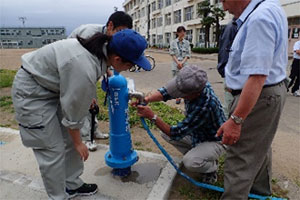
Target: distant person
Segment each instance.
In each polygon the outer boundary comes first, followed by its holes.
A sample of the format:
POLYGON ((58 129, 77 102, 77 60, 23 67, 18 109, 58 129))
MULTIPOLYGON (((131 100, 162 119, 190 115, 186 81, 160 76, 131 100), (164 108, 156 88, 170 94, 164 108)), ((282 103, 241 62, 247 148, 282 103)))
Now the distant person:
MULTIPOLYGON (((237 32, 237 25, 235 21, 235 19, 234 19, 228 23, 222 33, 219 39, 219 47, 218 60, 217 69, 222 78, 225 78, 225 67, 228 61, 229 54, 232 43, 235 36, 237 32)), ((228 118, 229 114, 229 106, 232 102, 233 101, 233 97, 231 93, 231 91, 226 85, 224 80, 224 112, 226 117, 228 118)))
MULTIPOLYGON (((185 39, 186 29, 185 30, 184 26, 179 26, 177 29, 176 35, 177 37, 175 40, 171 41, 170 46, 169 52, 172 57, 173 60, 172 65, 172 74, 174 78, 182 68, 187 65, 187 61, 191 56, 190 43, 189 41, 185 39)), ((176 104, 180 104, 181 101, 180 98, 177 98, 176 100, 176 104)))
POLYGON ((293 49, 293 62, 291 66, 291 72, 289 77, 291 78, 290 84, 289 84, 288 88, 292 87, 292 89, 291 91, 294 96, 299 97, 300 97, 299 84, 300 84, 299 80, 300 72, 300 40, 299 40, 294 44, 293 49))
MULTIPOLYGON (((83 38, 88 38, 95 34, 95 33, 100 32, 109 36, 111 36, 115 33, 121 30, 126 29, 131 29, 132 27, 132 20, 131 16, 126 13, 122 11, 115 11, 109 18, 105 26, 98 24, 88 24, 82 25, 77 28, 70 34, 68 38, 75 38, 79 36, 83 38)), ((85 116, 84 125, 80 130, 83 140, 87 141, 86 142, 86 144, 89 150, 93 151, 96 150, 96 146, 90 142, 91 137, 90 133, 91 129, 91 117, 89 114, 86 118, 85 116)), ((97 139, 106 139, 110 136, 108 134, 101 132, 98 126, 98 122, 96 118, 95 128, 94 126, 95 133, 94 131, 94 137, 97 139)), ((108 73, 110 73, 109 70, 108 73)))
POLYGON ((214 92, 211 86, 207 81, 207 74, 199 66, 193 65, 187 65, 180 70, 178 74, 163 87, 149 96, 145 97, 145 102, 167 101, 176 98, 184 98, 186 115, 184 119, 173 126, 166 123, 147 106, 137 106, 138 110, 138 115, 151 120, 162 132, 161 136, 168 142, 178 149, 184 155, 183 160, 184 165, 189 171, 202 173, 202 181, 211 184, 215 183, 217 180, 218 158, 225 152, 226 146, 221 143, 221 138, 216 138, 215 135, 220 126, 226 121, 221 104, 214 92))
POLYGON ((142 55, 147 46, 146 40, 136 32, 129 29, 127 29, 110 36, 101 33, 97 33, 88 39, 77 38, 58 41, 26 54, 22 55, 22 67, 17 73, 14 80, 12 88, 12 96, 16 119, 19 124, 21 138, 24 146, 32 148, 37 161, 46 191, 50 199, 65 199, 79 195, 90 195, 96 193, 98 189, 97 184, 87 184, 83 182, 79 176, 83 174, 83 161, 87 160, 89 156, 88 149, 81 139, 80 132, 84 122, 84 117, 87 116, 92 99, 96 97, 96 85, 101 76, 106 73, 107 67, 112 65, 116 71, 120 72, 130 69, 134 64, 138 64, 146 70, 150 70, 151 66, 147 59, 142 55))

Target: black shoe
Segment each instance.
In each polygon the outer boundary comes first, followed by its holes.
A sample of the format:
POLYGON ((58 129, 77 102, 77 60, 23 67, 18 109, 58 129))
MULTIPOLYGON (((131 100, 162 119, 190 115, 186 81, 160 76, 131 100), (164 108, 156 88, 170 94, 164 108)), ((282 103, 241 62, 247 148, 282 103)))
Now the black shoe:
POLYGON ((72 190, 66 189, 67 194, 68 192, 69 198, 72 198, 76 196, 87 196, 92 195, 96 193, 97 193, 98 189, 98 186, 95 184, 88 184, 84 183, 82 186, 74 190, 72 190))
POLYGON ((215 184, 217 181, 217 172, 214 172, 210 173, 206 173, 202 175, 202 177, 201 181, 205 183, 211 184, 215 184))

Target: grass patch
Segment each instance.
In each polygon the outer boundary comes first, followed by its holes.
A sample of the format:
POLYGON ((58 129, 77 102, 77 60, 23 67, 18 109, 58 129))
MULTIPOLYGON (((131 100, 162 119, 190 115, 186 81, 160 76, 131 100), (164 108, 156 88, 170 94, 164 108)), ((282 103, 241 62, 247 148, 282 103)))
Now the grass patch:
MULTIPOLYGON (((150 103, 149 105, 151 108, 162 120, 171 125, 175 125, 179 121, 183 120, 184 119, 184 115, 178 109, 174 108, 171 107, 161 102, 156 102, 154 103, 150 103)), ((98 82, 97 89, 97 94, 99 106, 99 112, 98 119, 101 120, 105 121, 109 121, 108 106, 104 106, 103 104, 105 99, 105 92, 103 92, 101 88, 99 83, 98 82)), ((131 127, 138 125, 141 127, 140 118, 137 114, 136 108, 129 106, 129 122, 131 127)), ((147 125, 151 128, 155 128, 155 126, 150 122, 151 121, 146 119, 146 121, 147 125)))
MULTIPOLYGON (((180 196, 176 196, 180 199, 185 200, 199 199, 204 200, 215 200, 220 199, 222 193, 197 187, 188 181, 181 177, 177 179, 181 179, 184 181, 180 183, 178 187, 172 190, 180 196)), ((218 180, 214 185, 220 187, 224 188, 224 162, 226 157, 227 156, 223 155, 219 158, 218 180)), ((274 179, 272 181, 272 189, 273 191, 272 196, 274 197, 287 199, 288 197, 287 198, 288 191, 283 189, 277 184, 278 180, 274 179)), ((199 177, 191 177, 193 178, 197 181, 199 181, 199 177)))
POLYGON ((13 103, 12 101, 12 97, 10 96, 2 96, 4 97, 0 97, 0 108, 11 113, 14 113, 13 103))
POLYGON ((0 88, 11 87, 14 79, 14 77, 17 71, 15 70, 0 69, 0 88))

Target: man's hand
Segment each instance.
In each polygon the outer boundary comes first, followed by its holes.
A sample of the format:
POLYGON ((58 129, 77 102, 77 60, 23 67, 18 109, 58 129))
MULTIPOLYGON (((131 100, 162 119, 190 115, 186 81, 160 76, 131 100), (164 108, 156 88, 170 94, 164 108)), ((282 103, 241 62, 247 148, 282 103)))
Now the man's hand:
POLYGON ((138 116, 143 117, 148 119, 152 119, 154 117, 154 113, 153 112, 149 106, 145 106, 139 105, 137 106, 138 112, 137 111, 138 116))
POLYGON ((92 102, 90 106, 90 109, 93 109, 96 104, 97 106, 97 102, 95 98, 94 99, 93 97, 92 102))
POLYGON ((75 148, 79 154, 82 160, 84 161, 88 159, 89 154, 88 149, 84 143, 83 144, 81 138, 80 134, 80 130, 78 129, 72 129, 68 128, 68 131, 71 137, 75 148))
POLYGON ((84 162, 85 161, 87 160, 89 156, 89 152, 87 147, 84 143, 80 142, 82 143, 74 144, 75 146, 75 148, 80 155, 80 156, 84 162))
POLYGON ((228 145, 232 145, 236 143, 239 140, 241 132, 241 125, 237 125, 232 119, 229 119, 218 129, 217 134, 218 137, 222 135, 223 133, 222 143, 228 145))
POLYGON ((179 70, 182 69, 183 65, 182 61, 181 63, 180 61, 177 66, 177 67, 179 70))

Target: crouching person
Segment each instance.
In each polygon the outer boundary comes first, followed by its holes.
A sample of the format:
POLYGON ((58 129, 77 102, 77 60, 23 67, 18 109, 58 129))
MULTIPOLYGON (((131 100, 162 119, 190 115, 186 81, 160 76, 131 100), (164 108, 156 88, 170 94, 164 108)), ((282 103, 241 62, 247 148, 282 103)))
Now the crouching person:
POLYGON ((145 97, 145 102, 166 101, 176 98, 184 98, 186 113, 185 119, 174 126, 171 126, 166 123, 147 106, 138 105, 138 115, 142 117, 150 119, 163 132, 161 135, 166 141, 173 145, 184 155, 183 160, 184 167, 193 172, 198 172, 202 174, 202 181, 208 183, 212 184, 217 181, 218 157, 223 154, 226 148, 221 142, 221 138, 216 138, 215 136, 218 129, 226 120, 222 107, 211 86, 207 81, 207 74, 198 66, 192 65, 194 66, 187 66, 181 69, 176 77, 171 80, 163 87, 149 96, 145 97))

